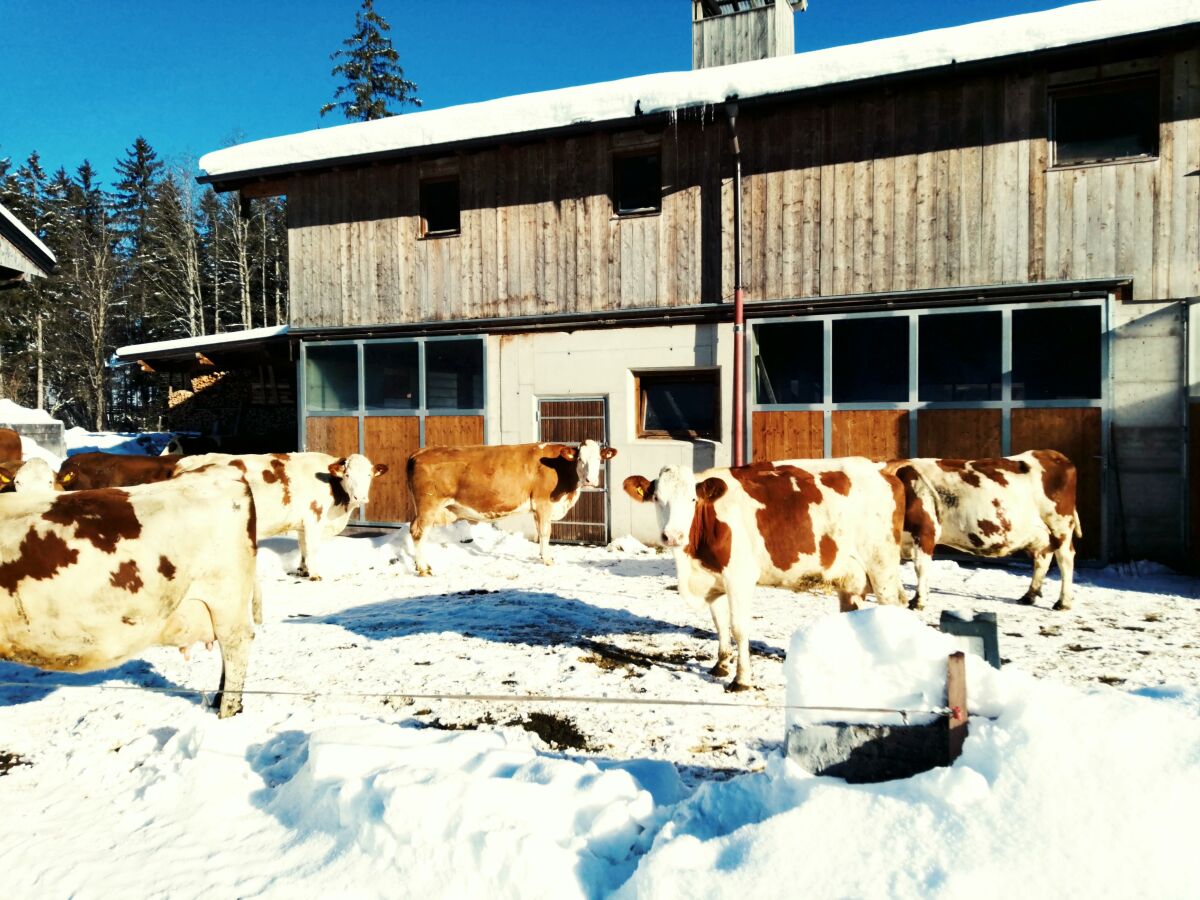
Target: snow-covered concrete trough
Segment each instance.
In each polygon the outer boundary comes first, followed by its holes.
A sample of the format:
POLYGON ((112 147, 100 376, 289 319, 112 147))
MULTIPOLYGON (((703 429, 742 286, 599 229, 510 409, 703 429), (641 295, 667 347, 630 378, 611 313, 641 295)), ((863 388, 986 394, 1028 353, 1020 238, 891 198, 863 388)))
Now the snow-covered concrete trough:
POLYGON ((26 408, 7 399, 0 399, 0 426, 15 430, 23 439, 24 455, 31 456, 28 442, 31 441, 44 450, 59 457, 66 456, 66 446, 63 423, 44 410, 26 408))

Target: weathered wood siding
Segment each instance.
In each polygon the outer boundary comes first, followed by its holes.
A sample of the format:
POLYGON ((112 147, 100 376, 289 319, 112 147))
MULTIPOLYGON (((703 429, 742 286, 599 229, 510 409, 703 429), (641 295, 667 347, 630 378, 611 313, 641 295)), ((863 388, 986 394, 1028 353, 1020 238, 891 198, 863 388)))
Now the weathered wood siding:
MULTIPOLYGON (((743 105, 739 120, 744 171, 743 200, 745 279, 749 301, 1132 275, 1135 300, 1181 298, 1200 293, 1200 48, 1192 47, 1150 60, 1161 82, 1160 155, 1145 161, 1049 170, 1046 89, 1064 76, 1034 69, 941 79, 922 85, 755 107, 743 105)), ((450 237, 419 239, 418 190, 422 167, 448 163, 408 161, 292 178, 288 187, 293 325, 336 326, 688 305, 726 300, 733 294, 732 168, 723 116, 675 122, 660 134, 602 133, 463 153, 448 162, 460 176, 462 234, 450 237), (662 213, 615 219, 610 198, 612 153, 645 142, 662 142, 662 213)), ((1094 75, 1138 70, 1134 63, 1095 66, 1094 75)))
POLYGON ((763 6, 735 13, 703 18, 698 2, 693 2, 692 57, 692 69, 726 65, 794 53, 794 15, 788 0, 772 0, 763 6))

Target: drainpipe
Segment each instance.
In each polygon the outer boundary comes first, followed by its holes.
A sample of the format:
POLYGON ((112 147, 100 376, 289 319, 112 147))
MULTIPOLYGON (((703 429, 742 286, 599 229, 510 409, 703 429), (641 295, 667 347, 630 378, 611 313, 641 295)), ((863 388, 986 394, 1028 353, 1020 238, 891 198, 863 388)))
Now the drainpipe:
POLYGON ((742 270, 742 189, 740 148, 736 126, 738 106, 735 98, 726 102, 725 109, 729 125, 734 165, 734 314, 733 379, 733 447, 732 462, 734 466, 745 465, 746 419, 744 402, 745 392, 745 334, 744 301, 742 270))

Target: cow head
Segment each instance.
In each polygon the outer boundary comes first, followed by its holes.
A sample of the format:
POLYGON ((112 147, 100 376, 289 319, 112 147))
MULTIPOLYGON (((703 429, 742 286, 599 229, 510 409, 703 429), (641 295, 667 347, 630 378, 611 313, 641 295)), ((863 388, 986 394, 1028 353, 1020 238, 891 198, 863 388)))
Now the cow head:
POLYGON ((387 464, 373 464, 362 454, 352 454, 337 460, 328 467, 330 474, 339 481, 349 500, 349 507, 353 509, 368 503, 370 486, 373 479, 388 472, 387 464))
POLYGON ((726 492, 726 484, 718 478, 710 478, 698 483, 692 470, 668 465, 661 470, 657 479, 652 482, 639 475, 632 476, 624 480, 623 487, 627 494, 639 502, 654 502, 662 541, 667 547, 680 547, 685 545, 688 541, 698 502, 712 503, 726 492))
POLYGON ((587 439, 577 448, 565 448, 559 453, 562 458, 575 462, 580 484, 586 487, 599 487, 603 462, 613 458, 617 453, 616 449, 611 447, 601 447, 595 440, 587 439))
POLYGON ((25 460, 23 464, 13 480, 13 484, 17 493, 48 493, 63 489, 57 482, 56 471, 43 459, 36 457, 25 460))

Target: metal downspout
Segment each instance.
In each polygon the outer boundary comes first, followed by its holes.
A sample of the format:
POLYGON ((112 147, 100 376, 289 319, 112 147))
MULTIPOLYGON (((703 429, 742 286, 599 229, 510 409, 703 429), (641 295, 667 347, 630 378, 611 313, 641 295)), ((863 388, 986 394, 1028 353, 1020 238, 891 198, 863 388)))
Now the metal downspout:
POLYGON ((726 112, 729 124, 734 162, 734 331, 733 358, 733 440, 732 462, 734 466, 744 465, 746 440, 745 389, 745 322, 742 271, 742 188, 740 146, 736 127, 738 106, 735 99, 726 102, 726 112))

